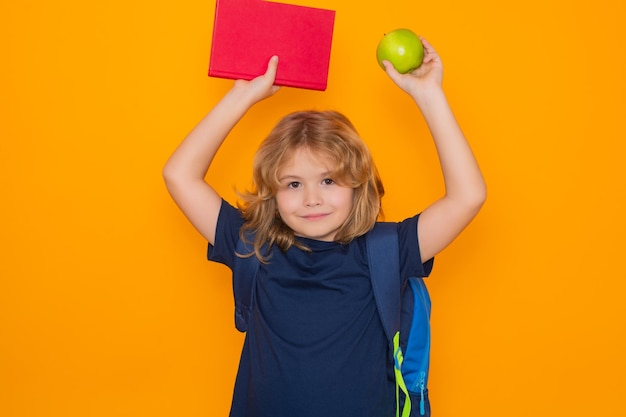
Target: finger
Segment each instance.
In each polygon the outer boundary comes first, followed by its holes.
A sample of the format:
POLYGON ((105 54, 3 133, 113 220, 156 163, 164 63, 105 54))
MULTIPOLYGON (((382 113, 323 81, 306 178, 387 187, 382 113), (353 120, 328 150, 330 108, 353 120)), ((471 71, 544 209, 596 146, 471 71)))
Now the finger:
POLYGON ((383 64, 384 66, 387 74, 394 83, 398 85, 401 81, 402 74, 400 74, 390 62, 384 59, 383 64))
POLYGON ((382 62, 388 75, 393 78, 393 76, 398 75, 400 75, 391 62, 386 60, 382 60, 384 61, 382 62))
POLYGON ((425 38, 420 36, 420 39, 425 50, 428 51, 435 52, 434 48, 432 46, 425 38))
POLYGON ((424 47, 425 52, 424 61, 425 62, 427 63, 432 61, 438 59, 438 53, 426 39, 422 37, 420 37, 421 42, 424 47))
POLYGON ((279 60, 278 56, 275 55, 270 58, 265 75, 269 77, 273 80, 275 79, 279 60))
POLYGON ((430 53, 434 52, 434 48, 432 46, 425 38, 420 36, 420 40, 421 42, 426 55, 430 54, 430 53))

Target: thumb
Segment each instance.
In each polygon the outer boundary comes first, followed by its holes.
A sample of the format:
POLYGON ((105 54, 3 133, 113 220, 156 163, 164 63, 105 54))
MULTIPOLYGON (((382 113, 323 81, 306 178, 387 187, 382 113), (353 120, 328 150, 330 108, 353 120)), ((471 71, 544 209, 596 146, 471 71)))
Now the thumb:
POLYGON ((395 68, 392 63, 384 59, 383 63, 386 72, 389 77, 398 85, 402 76, 395 68))
POLYGON ((275 55, 270 58, 265 75, 269 77, 273 80, 274 80, 276 76, 279 59, 277 55, 275 55))

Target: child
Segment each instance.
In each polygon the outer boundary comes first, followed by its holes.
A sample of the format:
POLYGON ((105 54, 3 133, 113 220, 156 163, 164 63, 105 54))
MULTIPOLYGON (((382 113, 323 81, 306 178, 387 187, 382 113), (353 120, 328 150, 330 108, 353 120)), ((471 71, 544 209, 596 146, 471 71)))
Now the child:
MULTIPOLYGON (((262 261, 254 293, 254 303, 244 344, 231 407, 231 417, 306 417, 395 416, 395 390, 392 359, 373 297, 369 276, 364 236, 373 226, 380 212, 383 187, 368 151, 349 121, 337 112, 301 112, 290 115, 279 122, 259 148, 254 161, 254 189, 243 196, 244 205, 238 210, 226 202, 205 182, 205 175, 220 145, 229 132, 252 105, 273 95, 279 88, 273 85, 279 58, 273 57, 269 61, 266 73, 250 81, 239 80, 214 108, 191 132, 169 159, 163 171, 167 187, 178 206, 209 243, 209 259, 226 264, 232 269, 237 256, 256 256, 262 261), (236 254, 237 240, 250 237, 253 253, 236 254)), ((411 74, 400 75, 389 62, 385 62, 386 72, 393 82, 414 99, 430 129, 439 155, 446 191, 444 196, 427 207, 421 214, 398 223, 401 269, 404 277, 429 275, 433 257, 450 243, 476 215, 485 200, 485 186, 479 167, 450 109, 442 88, 442 66, 438 55, 424 38, 425 56, 423 64, 411 74)))

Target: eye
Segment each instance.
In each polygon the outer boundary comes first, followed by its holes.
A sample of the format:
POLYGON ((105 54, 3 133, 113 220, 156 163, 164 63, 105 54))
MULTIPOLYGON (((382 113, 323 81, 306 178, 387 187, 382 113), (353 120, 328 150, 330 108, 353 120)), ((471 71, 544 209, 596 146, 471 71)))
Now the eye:
POLYGON ((292 189, 296 189, 301 187, 301 183, 296 181, 292 181, 294 182, 290 182, 287 184, 287 188, 292 189))
POLYGON ((322 181, 322 183, 325 185, 331 185, 335 184, 334 180, 329 178, 327 178, 322 181))

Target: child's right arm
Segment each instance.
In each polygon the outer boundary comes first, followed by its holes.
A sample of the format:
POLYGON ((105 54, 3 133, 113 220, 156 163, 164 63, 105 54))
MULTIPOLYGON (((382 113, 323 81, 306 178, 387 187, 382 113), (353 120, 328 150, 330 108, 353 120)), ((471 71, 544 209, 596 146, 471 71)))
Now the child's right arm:
POLYGON ((274 94, 279 89, 274 84, 278 62, 277 57, 273 57, 268 64, 267 72, 251 81, 236 80, 233 87, 221 100, 189 134, 173 153, 164 167, 163 174, 168 191, 178 206, 193 225, 210 243, 214 244, 217 222, 222 200, 215 190, 204 180, 213 159, 223 141, 235 125, 254 104, 274 94))
POLYGON ((418 106, 431 132, 439 158, 444 180, 445 193, 442 197, 425 208, 419 218, 418 230, 420 253, 424 262, 437 254, 453 241, 470 222, 478 212, 486 199, 486 186, 480 169, 467 140, 456 120, 442 88, 443 67, 438 54, 426 40, 422 39, 425 51, 424 61, 418 69, 409 74, 399 74, 390 63, 385 61, 385 67, 390 78, 404 91, 410 95, 418 106))

